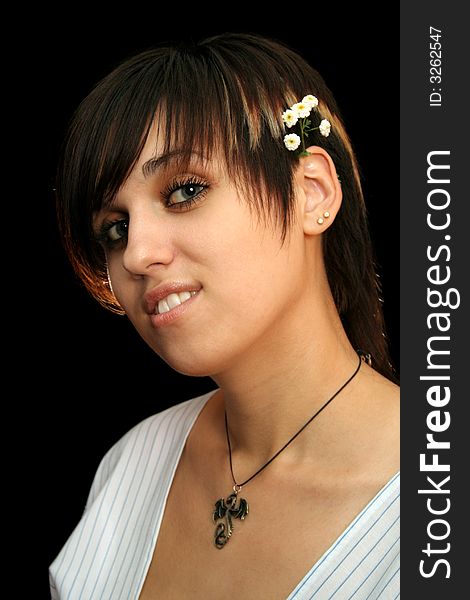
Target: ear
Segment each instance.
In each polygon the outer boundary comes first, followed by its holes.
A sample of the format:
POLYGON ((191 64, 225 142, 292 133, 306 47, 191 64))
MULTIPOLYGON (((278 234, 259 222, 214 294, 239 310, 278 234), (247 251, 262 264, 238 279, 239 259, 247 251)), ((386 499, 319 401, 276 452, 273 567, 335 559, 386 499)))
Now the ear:
POLYGON ((305 234, 310 235, 318 235, 324 232, 334 220, 341 205, 342 197, 342 192, 335 166, 330 156, 323 148, 316 146, 311 146, 306 150, 309 154, 300 158, 300 164, 295 176, 299 202, 299 213, 305 234))

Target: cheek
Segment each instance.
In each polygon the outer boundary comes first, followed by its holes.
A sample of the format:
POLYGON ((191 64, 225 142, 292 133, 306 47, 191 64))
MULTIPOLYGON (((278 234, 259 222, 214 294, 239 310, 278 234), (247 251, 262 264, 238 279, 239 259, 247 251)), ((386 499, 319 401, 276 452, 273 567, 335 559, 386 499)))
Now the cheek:
POLYGON ((223 228, 219 227, 215 236, 208 235, 201 239, 201 251, 196 258, 197 262, 202 265, 210 283, 214 285, 214 289, 222 293, 243 292, 245 297, 249 294, 254 283, 262 277, 267 272, 269 265, 266 250, 260 242, 259 235, 252 231, 248 224, 244 223, 237 227, 233 221, 226 224, 223 228))
POLYGON ((281 246, 280 237, 272 233, 245 227, 242 233, 228 230, 222 235, 218 251, 211 258, 207 273, 208 298, 214 301, 213 310, 217 312, 223 322, 230 323, 235 330, 245 324, 249 327, 257 328, 259 322, 272 318, 285 308, 291 294, 297 291, 302 282, 299 271, 299 255, 295 248, 281 246))

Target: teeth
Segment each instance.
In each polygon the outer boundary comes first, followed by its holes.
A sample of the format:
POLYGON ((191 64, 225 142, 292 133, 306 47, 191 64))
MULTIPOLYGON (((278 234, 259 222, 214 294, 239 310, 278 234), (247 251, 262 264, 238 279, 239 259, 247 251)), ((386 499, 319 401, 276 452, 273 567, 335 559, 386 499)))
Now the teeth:
POLYGON ((166 301, 170 309, 175 308, 175 307, 180 305, 181 301, 179 295, 175 293, 171 293, 166 299, 166 301))
POLYGON ((165 298, 159 301, 154 314, 161 314, 167 312, 188 300, 198 292, 194 291, 185 291, 180 293, 171 293, 165 298))
POLYGON ((167 300, 162 300, 158 302, 158 314, 165 313, 163 312, 168 312, 170 309, 166 301, 167 300))
POLYGON ((193 296, 192 295, 190 292, 183 292, 179 294, 179 299, 182 301, 180 302, 184 302, 193 296))

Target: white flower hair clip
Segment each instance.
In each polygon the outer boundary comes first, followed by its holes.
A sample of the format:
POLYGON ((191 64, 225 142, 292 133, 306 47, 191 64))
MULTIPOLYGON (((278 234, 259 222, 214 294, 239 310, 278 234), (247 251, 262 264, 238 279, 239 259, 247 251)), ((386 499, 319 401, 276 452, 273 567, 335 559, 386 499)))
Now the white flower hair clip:
POLYGON ((312 121, 308 118, 313 108, 318 107, 318 99, 312 95, 306 95, 301 102, 296 103, 288 109, 282 115, 282 119, 286 127, 290 128, 299 123, 300 131, 300 136, 295 133, 286 134, 284 138, 284 143, 287 149, 291 151, 296 151, 301 146, 298 156, 305 156, 309 154, 306 150, 305 145, 305 140, 311 132, 318 130, 323 137, 328 137, 330 133, 331 125, 327 119, 322 119, 318 127, 312 127, 312 121))

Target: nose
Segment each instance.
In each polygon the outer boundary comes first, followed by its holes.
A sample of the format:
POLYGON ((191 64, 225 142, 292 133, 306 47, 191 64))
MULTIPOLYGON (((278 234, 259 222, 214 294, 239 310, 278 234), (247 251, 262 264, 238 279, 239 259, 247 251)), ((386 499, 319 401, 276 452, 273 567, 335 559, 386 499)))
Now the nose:
POLYGON ((167 265, 171 263, 174 257, 174 246, 172 241, 171 230, 164 222, 164 219, 150 212, 133 215, 129 219, 127 243, 123 255, 123 265, 124 269, 134 276, 140 276, 149 274, 153 267, 167 265))

